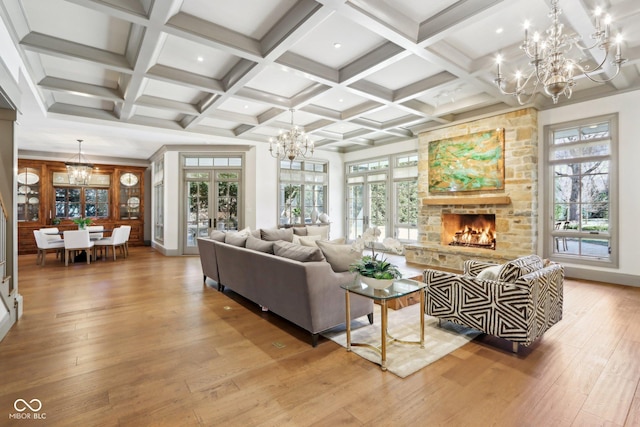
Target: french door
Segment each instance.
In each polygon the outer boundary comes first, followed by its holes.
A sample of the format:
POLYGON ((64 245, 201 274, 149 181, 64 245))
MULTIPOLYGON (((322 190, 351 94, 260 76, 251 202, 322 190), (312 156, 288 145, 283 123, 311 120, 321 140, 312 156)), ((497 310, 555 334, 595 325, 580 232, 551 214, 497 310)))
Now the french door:
POLYGON ((365 230, 370 227, 376 227, 381 231, 380 242, 386 237, 391 237, 392 231, 389 226, 389 219, 388 174, 386 173, 373 173, 354 176, 350 176, 347 180, 347 236, 349 240, 353 240, 362 235, 365 230))
POLYGON ((183 233, 183 254, 198 254, 197 237, 208 237, 213 228, 221 230, 237 230, 239 225, 238 212, 241 212, 239 202, 241 200, 240 187, 241 170, 233 169, 213 169, 209 170, 184 170, 185 192, 185 217, 183 233))

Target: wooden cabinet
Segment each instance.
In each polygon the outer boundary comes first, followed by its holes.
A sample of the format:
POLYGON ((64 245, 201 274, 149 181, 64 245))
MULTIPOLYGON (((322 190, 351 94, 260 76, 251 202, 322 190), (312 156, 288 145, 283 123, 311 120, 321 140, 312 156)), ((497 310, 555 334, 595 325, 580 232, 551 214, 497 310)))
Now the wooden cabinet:
POLYGON ((145 167, 131 166, 97 165, 89 186, 84 187, 70 186, 66 174, 66 168, 63 162, 18 159, 18 254, 25 254, 37 252, 33 230, 48 227, 57 227, 61 230, 78 229, 71 218, 86 215, 92 218, 95 225, 102 225, 107 229, 112 229, 121 225, 128 225, 132 226, 129 241, 130 246, 144 245, 144 177, 145 167))

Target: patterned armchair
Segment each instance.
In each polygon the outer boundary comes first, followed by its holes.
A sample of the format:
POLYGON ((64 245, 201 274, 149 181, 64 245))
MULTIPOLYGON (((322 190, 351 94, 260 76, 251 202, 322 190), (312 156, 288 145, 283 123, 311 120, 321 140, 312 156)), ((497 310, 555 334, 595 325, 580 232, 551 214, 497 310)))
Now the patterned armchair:
POLYGON ((564 270, 562 264, 550 263, 545 267, 542 259, 536 255, 529 255, 509 262, 501 266, 472 260, 465 261, 463 275, 430 269, 424 270, 424 280, 426 284, 426 313, 441 320, 448 320, 512 342, 513 352, 517 352, 519 344, 528 346, 542 336, 548 329, 562 318, 564 270))

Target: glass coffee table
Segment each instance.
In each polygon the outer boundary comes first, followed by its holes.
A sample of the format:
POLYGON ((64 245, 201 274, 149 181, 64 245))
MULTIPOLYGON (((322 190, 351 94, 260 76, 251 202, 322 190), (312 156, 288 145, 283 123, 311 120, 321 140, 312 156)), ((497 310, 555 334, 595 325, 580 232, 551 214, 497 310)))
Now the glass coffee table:
POLYGON ((424 320, 425 300, 424 289, 427 284, 409 279, 397 279, 390 287, 383 289, 375 289, 366 285, 357 278, 351 283, 340 286, 345 290, 346 310, 346 329, 347 351, 351 351, 351 346, 360 346, 367 347, 381 355, 381 369, 386 372, 386 355, 387 345, 396 342, 403 344, 418 345, 424 349, 424 320), (350 307, 350 294, 352 293, 371 299, 379 303, 381 307, 381 343, 379 347, 364 343, 351 343, 350 307), (418 291, 420 298, 420 341, 407 341, 394 338, 387 332, 387 302, 391 300, 405 296, 418 291))

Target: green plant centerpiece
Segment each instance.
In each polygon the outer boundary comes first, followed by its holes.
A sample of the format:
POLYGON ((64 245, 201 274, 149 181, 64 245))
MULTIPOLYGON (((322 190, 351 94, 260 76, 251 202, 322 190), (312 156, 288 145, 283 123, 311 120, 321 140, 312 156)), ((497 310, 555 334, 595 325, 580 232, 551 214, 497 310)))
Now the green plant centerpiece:
POLYGON ((73 222, 78 225, 78 229, 84 229, 92 223, 92 219, 87 217, 87 218, 78 217, 73 219, 73 222))
MULTIPOLYGON (((402 273, 398 270, 397 266, 390 263, 380 254, 376 254, 375 249, 375 245, 381 233, 377 226, 366 230, 353 244, 353 248, 361 251, 368 247, 371 251, 371 255, 364 255, 357 261, 351 264, 349 271, 358 273, 361 282, 375 289, 383 289, 392 285, 394 280, 402 278, 402 273)), ((382 243, 382 246, 397 253, 402 253, 403 247, 401 243, 395 239, 389 238, 385 238, 382 243)))

